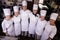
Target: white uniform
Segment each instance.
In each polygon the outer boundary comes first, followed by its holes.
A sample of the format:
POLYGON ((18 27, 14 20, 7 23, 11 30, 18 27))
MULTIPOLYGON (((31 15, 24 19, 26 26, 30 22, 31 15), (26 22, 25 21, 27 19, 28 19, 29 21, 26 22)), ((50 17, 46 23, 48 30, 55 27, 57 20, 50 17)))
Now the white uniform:
POLYGON ((18 17, 14 16, 12 19, 14 23, 15 33, 16 37, 17 36, 21 34, 21 25, 20 21, 21 23, 20 15, 16 16, 18 17))
MULTIPOLYGON (((19 36, 21 32, 21 26, 20 21, 21 23, 20 15, 21 14, 17 13, 19 15, 17 16, 13 16, 12 21, 13 19, 15 31, 15 36, 19 36)), ((19 7, 18 6, 14 6, 13 9, 14 9, 14 13, 18 12, 19 12, 19 7)))
POLYGON ((29 30, 29 34, 34 34, 35 33, 35 29, 37 22, 38 17, 36 17, 36 16, 32 14, 31 16, 30 14, 30 19, 29 30))
MULTIPOLYGON (((2 28, 4 33, 6 33, 6 35, 13 36, 15 36, 14 31, 13 23, 12 19, 6 20, 8 19, 4 19, 2 23, 2 28)), ((6 17, 11 15, 10 14, 10 12, 11 14, 10 9, 6 8, 4 9, 3 10, 6 17)))
POLYGON ((45 29, 42 35, 41 40, 46 40, 50 37, 52 40, 55 35, 57 31, 56 26, 54 26, 50 25, 50 23, 49 21, 46 25, 45 29))
MULTIPOLYGON (((28 15, 30 16, 30 20, 29 29, 29 34, 34 34, 35 33, 35 29, 37 22, 38 17, 35 17, 38 15, 35 16, 34 14, 30 14, 32 15, 28 15)), ((33 10, 38 10, 38 5, 36 4, 33 5, 33 10)))
POLYGON ((47 22, 44 17, 44 20, 42 20, 42 16, 45 17, 46 16, 46 12, 48 11, 44 10, 41 10, 40 13, 41 18, 38 18, 38 20, 35 33, 36 33, 36 40, 40 40, 41 38, 41 36, 44 30, 45 26, 47 22))
MULTIPOLYGON (((42 35, 41 40, 46 40, 50 37, 52 40, 53 38, 56 34, 57 30, 55 24, 54 26, 50 25, 50 23, 49 21, 46 25, 45 29, 42 35)), ((50 17, 50 19, 55 20, 57 19, 58 14, 56 13, 52 13, 50 17)))
POLYGON ((36 28, 36 34, 41 36, 46 25, 47 21, 46 20, 42 21, 41 20, 39 17, 36 28))
POLYGON ((22 31, 28 31, 28 27, 29 23, 28 24, 29 14, 32 12, 28 10, 24 11, 25 10, 20 10, 21 19, 22 21, 21 20, 22 31))
POLYGON ((4 33, 8 33, 8 35, 12 36, 16 35, 14 33, 13 21, 12 20, 8 20, 4 19, 2 23, 2 28, 4 33))

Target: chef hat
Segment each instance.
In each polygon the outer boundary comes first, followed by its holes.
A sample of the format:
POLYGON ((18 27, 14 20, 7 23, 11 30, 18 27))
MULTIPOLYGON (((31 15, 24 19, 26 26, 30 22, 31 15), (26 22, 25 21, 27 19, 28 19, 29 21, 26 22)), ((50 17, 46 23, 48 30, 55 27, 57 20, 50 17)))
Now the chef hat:
POLYGON ((39 0, 39 3, 43 4, 44 0, 39 0))
POLYGON ((14 8, 13 6, 14 12, 18 12, 19 11, 19 7, 18 6, 14 6, 14 8))
POLYGON ((41 10, 40 12, 41 16, 44 16, 45 18, 47 11, 45 10, 41 10))
POLYGON ((3 9, 5 16, 10 15, 10 9, 6 8, 7 9, 3 9))
POLYGON ((22 6, 27 6, 27 2, 25 0, 23 1, 22 2, 22 6))
POLYGON ((33 5, 33 10, 38 10, 38 5, 36 4, 33 5))
POLYGON ((50 17, 50 19, 56 20, 58 15, 57 13, 52 13, 50 17))

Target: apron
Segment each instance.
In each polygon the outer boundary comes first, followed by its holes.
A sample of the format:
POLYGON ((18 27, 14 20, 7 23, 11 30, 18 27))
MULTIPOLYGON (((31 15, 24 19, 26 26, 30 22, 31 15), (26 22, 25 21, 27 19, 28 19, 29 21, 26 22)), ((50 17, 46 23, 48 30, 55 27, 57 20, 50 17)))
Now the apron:
POLYGON ((22 31, 28 31, 28 25, 29 25, 28 21, 30 12, 27 10, 26 11, 22 10, 20 11, 21 15, 21 18, 22 22, 21 20, 22 31))
POLYGON ((51 33, 54 28, 54 27, 51 26, 50 23, 47 23, 47 24, 44 31, 42 35, 41 40, 47 40, 50 36, 51 33))
POLYGON ((6 34, 7 32, 9 36, 15 36, 14 31, 13 23, 12 20, 8 20, 8 22, 5 18, 4 21, 2 23, 3 32, 5 29, 6 34))
POLYGON ((20 20, 21 22, 20 17, 20 16, 19 14, 16 18, 14 15, 13 19, 15 31, 15 35, 17 36, 21 34, 21 27, 20 20))
POLYGON ((30 19, 29 30, 29 34, 34 34, 35 33, 35 29, 37 22, 37 17, 34 15, 32 15, 30 19))
POLYGON ((47 21, 46 20, 42 21, 41 20, 39 17, 36 28, 36 34, 40 36, 41 36, 46 25, 47 21))

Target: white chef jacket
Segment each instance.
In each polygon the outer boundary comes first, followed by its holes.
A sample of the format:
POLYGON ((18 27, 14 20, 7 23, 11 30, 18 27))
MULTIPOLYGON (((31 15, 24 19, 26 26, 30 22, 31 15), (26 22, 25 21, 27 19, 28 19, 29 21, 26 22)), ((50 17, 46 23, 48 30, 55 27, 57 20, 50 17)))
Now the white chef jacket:
POLYGON ((37 22, 38 17, 32 14, 30 14, 30 18, 29 29, 29 34, 34 34, 35 33, 35 29, 37 22))
POLYGON ((41 18, 38 18, 38 20, 36 28, 36 34, 40 36, 41 36, 45 27, 47 23, 47 21, 46 20, 42 21, 41 22, 41 18))
POLYGON ((11 19, 9 20, 4 19, 2 23, 2 28, 4 33, 7 33, 11 36, 15 36, 14 32, 13 21, 11 19))
POLYGON ((16 37, 17 36, 21 34, 21 22, 20 15, 16 16, 18 17, 14 16, 13 17, 12 19, 14 23, 15 33, 16 37))
POLYGON ((46 40, 50 37, 52 40, 53 38, 56 34, 57 31, 56 26, 49 25, 51 24, 48 22, 42 35, 41 40, 46 40))
POLYGON ((21 20, 22 31, 28 31, 28 27, 29 23, 28 24, 29 14, 32 12, 29 10, 25 10, 27 11, 21 10, 20 11, 21 18, 22 22, 21 20))

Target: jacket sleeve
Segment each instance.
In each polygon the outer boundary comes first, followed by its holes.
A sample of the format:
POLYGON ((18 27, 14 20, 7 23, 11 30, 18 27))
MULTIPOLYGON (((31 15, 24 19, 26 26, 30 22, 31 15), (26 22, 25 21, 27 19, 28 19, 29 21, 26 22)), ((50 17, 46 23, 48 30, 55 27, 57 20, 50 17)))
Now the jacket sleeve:
POLYGON ((52 31, 50 35, 50 38, 53 39, 57 32, 56 26, 52 31))
POLYGON ((5 22, 3 20, 2 25, 2 29, 5 34, 6 32, 5 22))

